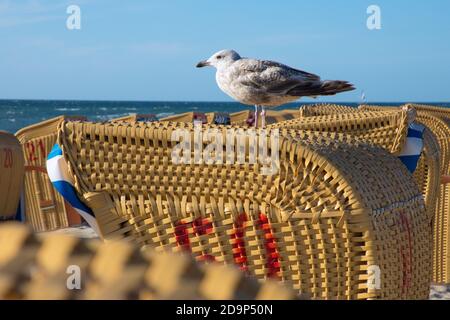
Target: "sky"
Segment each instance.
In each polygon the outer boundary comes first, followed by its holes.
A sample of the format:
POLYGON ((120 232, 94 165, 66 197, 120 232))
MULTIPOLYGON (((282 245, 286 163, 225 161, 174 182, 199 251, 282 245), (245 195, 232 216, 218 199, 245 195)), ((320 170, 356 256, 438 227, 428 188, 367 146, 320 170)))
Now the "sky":
POLYGON ((358 90, 332 97, 319 98, 317 102, 360 102, 362 90, 369 102, 437 101, 450 101, 450 0, 413 1, 399 0, 353 0, 341 1, 323 0, 247 1, 175 0, 60 0, 0 0, 0 99, 51 99, 173 101, 233 101, 215 84, 215 71, 211 68, 196 69, 195 64, 222 49, 233 49, 246 57, 275 60, 306 71, 320 75, 323 79, 337 79, 351 81, 358 90), (69 5, 78 5, 81 10, 81 30, 70 30, 65 26, 69 15, 66 11, 69 5), (368 30, 366 22, 369 16, 366 9, 371 5, 378 5, 381 11, 381 30, 368 30))

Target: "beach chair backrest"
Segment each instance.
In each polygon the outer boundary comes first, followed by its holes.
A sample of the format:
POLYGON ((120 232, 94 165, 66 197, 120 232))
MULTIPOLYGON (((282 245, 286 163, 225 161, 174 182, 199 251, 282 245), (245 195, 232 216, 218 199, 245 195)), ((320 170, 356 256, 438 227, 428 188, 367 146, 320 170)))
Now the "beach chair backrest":
MULTIPOLYGON (((272 110, 268 109, 265 110, 266 114, 266 124, 272 124, 284 121, 289 120, 295 119, 300 117, 300 112, 294 109, 276 110, 272 110)), ((247 110, 238 112, 230 114, 230 122, 235 125, 242 126, 254 126, 254 111, 247 110)), ((260 127, 262 124, 262 119, 260 115, 258 115, 258 126, 260 127)))
POLYGON ((203 113, 198 112, 194 112, 193 114, 193 118, 192 122, 195 123, 206 124, 208 122, 207 119, 206 115, 203 113))
MULTIPOLYGON (((438 198, 436 203, 433 227, 434 229, 433 233, 434 239, 433 261, 434 265, 433 272, 433 281, 437 283, 450 283, 450 191, 450 184, 440 184, 437 194, 438 198)), ((442 110, 442 112, 436 112, 436 110, 418 109, 417 120, 427 126, 436 138, 440 153, 440 160, 438 181, 443 176, 450 175, 450 117, 446 117, 449 114, 447 110, 442 110)))
POLYGON ((24 195, 25 221, 31 225, 35 231, 44 231, 76 225, 81 223, 80 217, 74 211, 54 189, 48 177, 46 166, 46 159, 56 141, 58 124, 65 119, 71 119, 74 121, 81 121, 87 119, 80 116, 61 116, 26 127, 18 131, 16 135, 22 146, 25 165, 25 180, 24 195))
POLYGON ((412 107, 419 111, 423 111, 424 113, 431 114, 438 117, 443 118, 450 118, 450 104, 445 107, 440 106, 436 106, 420 104, 408 104, 412 107))
POLYGON ((388 151, 394 154, 399 153, 406 139, 406 135, 408 126, 406 112, 399 111, 399 112, 368 111, 363 113, 359 112, 340 113, 316 116, 303 117, 296 119, 273 124, 269 126, 270 128, 291 129, 324 132, 342 132, 383 147, 388 151))
MULTIPOLYGON (((425 298, 429 295, 430 245, 429 223, 421 194, 408 171, 399 160, 381 148, 361 142, 349 144, 330 138, 298 131, 279 136, 279 148, 268 138, 268 152, 279 156, 278 170, 271 175, 261 174, 261 164, 248 162, 256 145, 253 138, 245 137, 244 164, 179 164, 172 161, 173 152, 179 144, 171 138, 177 129, 187 129, 187 138, 195 136, 193 125, 186 123, 161 122, 135 125, 123 123, 90 123, 62 122, 57 137, 78 195, 93 211, 105 239, 127 239, 140 245, 149 245, 161 250, 187 251, 202 260, 238 265, 243 270, 262 279, 275 278, 292 285, 295 289, 314 298, 347 299, 388 298, 425 298), (367 284, 368 269, 380 276, 381 283, 367 284)), ((201 130, 217 129, 224 138, 217 150, 224 150, 227 132, 224 127, 204 125, 201 130)), ((194 143, 185 153, 195 158, 194 143)), ((249 129, 231 126, 243 133, 250 133, 249 129)))
POLYGON ((177 122, 192 123, 196 122, 201 124, 205 124, 208 122, 207 117, 204 113, 198 112, 185 112, 187 113, 173 115, 166 117, 160 119, 161 122, 177 122))
POLYGON ((138 114, 134 113, 126 116, 111 119, 110 121, 114 122, 118 122, 122 121, 127 122, 151 122, 158 121, 158 119, 156 115, 154 114, 138 114))
POLYGON ((233 113, 230 114, 230 120, 231 124, 238 126, 242 126, 244 127, 248 125, 247 120, 248 120, 250 116, 254 114, 254 111, 246 110, 242 110, 244 111, 241 111, 233 113))
POLYGON ((278 123, 279 122, 290 120, 298 118, 300 114, 298 110, 293 110, 287 109, 285 110, 279 110, 281 111, 273 110, 266 110, 266 124, 278 123))
POLYGON ((22 149, 18 140, 14 135, 4 131, 0 131, 0 222, 3 220, 13 220, 16 216, 19 202, 23 188, 24 162, 22 149))
POLYGON ((207 113, 206 115, 207 119, 207 123, 221 125, 230 125, 231 123, 231 117, 229 113, 225 112, 213 112, 211 113, 207 113))
MULTIPOLYGON (((450 184, 440 184, 441 176, 450 174, 450 108, 412 104, 406 105, 413 108, 417 111, 416 121, 426 126, 424 144, 424 151, 414 175, 418 184, 421 188, 426 190, 424 194, 427 204, 428 210, 434 212, 433 217, 433 281, 437 283, 450 283, 450 218, 450 184)), ((403 107, 391 107, 367 105, 362 107, 362 110, 391 110, 395 111, 403 107)))
POLYGON ((330 104, 322 103, 324 104, 314 104, 302 105, 299 109, 300 117, 318 116, 335 114, 340 113, 350 113, 355 112, 356 108, 344 105, 330 104))

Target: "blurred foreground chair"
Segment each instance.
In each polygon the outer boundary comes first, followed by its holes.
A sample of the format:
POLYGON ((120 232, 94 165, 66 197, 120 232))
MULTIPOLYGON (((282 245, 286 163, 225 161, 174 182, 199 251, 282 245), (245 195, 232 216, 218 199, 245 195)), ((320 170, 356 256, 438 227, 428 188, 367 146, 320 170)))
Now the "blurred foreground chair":
POLYGON ((215 264, 199 264, 187 255, 163 253, 157 253, 149 248, 142 250, 127 242, 110 242, 103 244, 98 241, 81 239, 61 234, 35 236, 25 225, 10 223, 0 225, 0 247, 5 249, 0 252, 0 299, 185 299, 259 299, 270 300, 303 298, 290 289, 274 281, 261 283, 241 272, 237 268, 215 264), (68 283, 73 286, 80 285, 80 289, 71 290, 67 287, 68 283), (80 282, 75 278, 78 273, 80 282))
MULTIPOLYGON (((178 129, 186 129, 185 141, 196 134, 191 123, 161 122, 135 125, 124 123, 81 123, 65 121, 59 125, 58 140, 79 197, 92 209, 104 239, 125 239, 143 246, 191 252, 197 259, 237 265, 244 271, 260 279, 275 278, 314 298, 343 299, 422 299, 428 297, 431 271, 431 232, 422 196, 411 176, 401 162, 380 147, 360 142, 343 143, 332 137, 292 130, 280 134, 278 145, 259 131, 255 135, 268 144, 268 153, 279 157, 276 174, 261 175, 262 164, 249 161, 257 140, 244 136, 244 144, 237 148, 245 160, 245 164, 175 164, 171 156, 180 145, 171 136, 178 129)), ((226 128, 240 130, 241 134, 251 134, 254 130, 235 126, 228 127, 203 125, 201 130, 216 129, 222 137, 213 154, 219 156, 229 138, 226 128)), ((190 143, 185 155, 190 162, 195 156, 194 143, 190 143)), ((226 152, 228 162, 234 153, 226 152)))
POLYGON ((25 218, 26 222, 32 226, 35 231, 44 231, 76 225, 81 223, 80 217, 74 211, 54 189, 48 177, 46 167, 46 160, 49 153, 56 141, 58 124, 65 119, 78 120, 85 120, 85 117, 73 116, 61 116, 48 120, 21 129, 15 134, 22 146, 25 164, 24 201, 25 218))
POLYGON ((15 219, 21 196, 23 186, 24 168, 24 163, 23 154, 20 143, 14 135, 4 131, 0 131, 0 222, 3 220, 10 220, 15 219))

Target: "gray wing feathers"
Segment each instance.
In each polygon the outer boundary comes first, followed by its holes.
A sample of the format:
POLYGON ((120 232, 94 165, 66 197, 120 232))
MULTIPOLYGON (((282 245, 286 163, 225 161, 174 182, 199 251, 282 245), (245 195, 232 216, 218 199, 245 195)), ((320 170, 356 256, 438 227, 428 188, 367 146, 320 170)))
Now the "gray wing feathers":
POLYGON ((240 79, 243 85, 249 85, 259 89, 263 89, 266 93, 284 94, 301 84, 308 83, 320 83, 320 78, 316 75, 303 71, 295 69, 273 61, 243 59, 240 69, 240 79))
POLYGON ((292 89, 286 94, 294 96, 308 96, 329 95, 334 95, 341 92, 351 91, 355 89, 352 84, 346 81, 323 81, 325 82, 313 83, 306 83, 297 86, 292 89))
POLYGON ((277 94, 297 96, 305 96, 332 95, 341 92, 353 90, 354 88, 351 84, 345 81, 321 81, 319 76, 281 64, 276 62, 264 60, 241 59, 239 69, 239 77, 241 85, 250 86, 258 90, 262 90, 270 94, 277 94))

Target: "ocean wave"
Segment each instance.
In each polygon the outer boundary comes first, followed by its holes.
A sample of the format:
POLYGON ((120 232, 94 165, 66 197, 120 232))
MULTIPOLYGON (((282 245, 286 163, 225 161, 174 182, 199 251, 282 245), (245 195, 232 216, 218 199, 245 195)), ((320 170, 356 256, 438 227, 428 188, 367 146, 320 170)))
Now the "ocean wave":
POLYGON ((55 108, 56 111, 78 111, 82 109, 80 108, 69 108, 63 107, 61 108, 55 108))
POLYGON ((154 106, 150 109, 155 110, 165 109, 169 109, 173 108, 173 106, 165 105, 156 105, 158 106, 154 106))
POLYGON ((122 117, 127 115, 129 114, 120 113, 116 113, 118 114, 111 114, 101 115, 97 115, 89 117, 91 121, 92 120, 105 121, 110 120, 116 118, 122 117))

